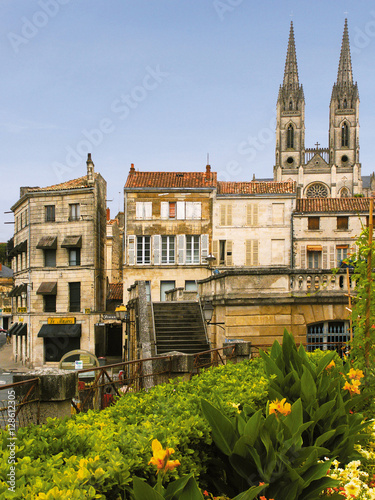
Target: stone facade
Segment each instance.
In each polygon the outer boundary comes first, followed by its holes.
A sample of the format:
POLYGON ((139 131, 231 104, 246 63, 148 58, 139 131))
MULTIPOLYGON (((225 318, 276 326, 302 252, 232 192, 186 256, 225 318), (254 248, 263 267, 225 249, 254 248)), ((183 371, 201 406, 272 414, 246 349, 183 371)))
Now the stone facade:
POLYGON ((78 179, 45 188, 22 187, 20 199, 11 207, 15 218, 15 229, 12 265, 15 277, 12 305, 13 322, 25 327, 16 329, 13 341, 15 359, 31 366, 56 365, 64 353, 79 348, 95 352, 95 324, 99 322, 101 312, 105 311, 105 220, 106 181, 94 171, 94 165, 89 154, 87 164, 87 175, 78 179))

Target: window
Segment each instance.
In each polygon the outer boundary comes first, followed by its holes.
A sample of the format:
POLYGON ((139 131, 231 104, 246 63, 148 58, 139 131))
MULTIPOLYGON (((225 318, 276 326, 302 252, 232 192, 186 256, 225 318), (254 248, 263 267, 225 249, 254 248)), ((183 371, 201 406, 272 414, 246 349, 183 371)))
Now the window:
POLYGON ((287 148, 291 148, 292 150, 294 147, 294 129, 292 125, 289 125, 287 131, 287 148))
POLYGON ((176 218, 176 202, 169 202, 169 218, 176 218))
POLYGON ((70 204, 69 207, 69 220, 72 221, 76 221, 80 219, 80 205, 77 203, 73 204, 70 204))
POLYGON ((349 145, 349 128, 347 124, 345 122, 342 126, 341 131, 341 147, 348 147, 349 145))
POLYGON ((44 304, 44 312, 56 312, 56 295, 45 295, 43 296, 44 304))
POLYGON ((136 202, 136 219, 152 219, 152 202, 136 202))
POLYGON ((225 265, 226 249, 226 240, 219 240, 219 264, 221 265, 225 265))
POLYGON ((320 217, 313 216, 315 217, 308 217, 308 230, 319 230, 320 226, 320 217))
POLYGON ((162 236, 161 240, 162 244, 162 264, 174 264, 175 262, 175 237, 173 236, 162 236))
POLYGON ((199 264, 200 262, 200 237, 197 235, 186 235, 186 264, 199 264))
POLYGON ((201 202, 190 202, 179 201, 175 202, 161 202, 161 219, 176 219, 180 220, 189 219, 197 220, 201 219, 201 202))
POLYGON ((309 251, 307 252, 308 262, 308 268, 313 269, 317 269, 321 267, 321 256, 322 252, 320 251, 309 251))
POLYGON ((314 351, 315 349, 328 350, 336 350, 341 357, 344 353, 343 348, 345 348, 345 343, 350 340, 349 327, 349 321, 328 321, 325 322, 308 325, 307 330, 307 351, 314 351))
POLYGON ((150 236, 137 236, 137 264, 150 264, 151 262, 151 240, 150 236))
POLYGON ((80 248, 70 248, 69 251, 69 266, 79 266, 80 264, 80 248))
POLYGON ((44 350, 45 362, 59 362, 63 355, 72 350, 80 349, 80 337, 54 337, 52 338, 44 338, 44 350))
POLYGON ((46 206, 45 207, 45 222, 54 222, 55 220, 55 206, 53 205, 48 205, 46 206))
POLYGON ((45 267, 56 267, 56 250, 54 249, 45 249, 44 252, 44 263, 45 267))
POLYGON ((344 246, 344 245, 342 246, 338 246, 336 247, 337 253, 337 267, 340 267, 342 261, 346 259, 348 254, 348 246, 344 246))
POLYGON ((324 185, 319 183, 315 183, 311 185, 307 188, 306 194, 307 198, 327 198, 328 196, 328 190, 327 186, 324 185))
POLYGON ((70 282, 69 285, 69 311, 72 312, 80 312, 81 308, 81 283, 79 282, 70 282))
POLYGON ((348 216, 338 216, 337 219, 337 229, 340 230, 348 230, 349 218, 348 216))
POLYGON ((174 281, 160 281, 160 300, 162 301, 166 301, 166 293, 167 291, 175 288, 176 286, 176 282, 174 281))
POLYGON ((197 282, 194 280, 185 280, 185 290, 188 291, 197 291, 198 289, 197 282))
POLYGON ((223 226, 231 226, 232 224, 232 205, 230 204, 221 204, 220 209, 220 225, 223 226))

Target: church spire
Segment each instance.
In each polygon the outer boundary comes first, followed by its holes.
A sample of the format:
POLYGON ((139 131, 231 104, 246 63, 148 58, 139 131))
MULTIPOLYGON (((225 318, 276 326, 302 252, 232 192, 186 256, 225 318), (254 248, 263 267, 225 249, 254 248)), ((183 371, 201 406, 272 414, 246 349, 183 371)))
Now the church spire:
POLYGON ((285 90, 297 90, 299 87, 298 70, 296 52, 294 34, 293 21, 291 21, 289 37, 287 53, 284 75, 283 86, 285 90))
POLYGON ((347 19, 345 19, 344 31, 342 41, 341 49, 340 58, 337 77, 337 85, 341 87, 349 87, 353 85, 353 77, 352 70, 350 49, 348 28, 347 19))

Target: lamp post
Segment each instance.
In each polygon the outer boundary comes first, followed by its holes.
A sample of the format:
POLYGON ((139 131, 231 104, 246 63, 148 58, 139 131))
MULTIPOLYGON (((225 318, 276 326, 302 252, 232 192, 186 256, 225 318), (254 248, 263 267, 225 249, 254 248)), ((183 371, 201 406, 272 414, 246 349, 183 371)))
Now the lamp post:
POLYGON ((225 325, 225 322, 213 322, 211 321, 213 316, 214 308, 211 301, 206 300, 204 303, 202 310, 203 310, 203 315, 207 325, 216 325, 223 329, 225 332, 225 328, 221 325, 225 325))
POLYGON ((208 264, 208 268, 211 272, 212 275, 212 264, 215 260, 216 262, 216 257, 214 255, 210 254, 208 254, 204 259, 208 264))
POLYGON ((124 339, 125 341, 123 347, 124 352, 123 353, 123 358, 125 362, 126 346, 128 338, 127 321, 128 317, 126 305, 122 304, 120 306, 116 307, 115 311, 116 319, 120 321, 122 326, 124 322, 125 324, 126 322, 125 331, 125 335, 124 339))

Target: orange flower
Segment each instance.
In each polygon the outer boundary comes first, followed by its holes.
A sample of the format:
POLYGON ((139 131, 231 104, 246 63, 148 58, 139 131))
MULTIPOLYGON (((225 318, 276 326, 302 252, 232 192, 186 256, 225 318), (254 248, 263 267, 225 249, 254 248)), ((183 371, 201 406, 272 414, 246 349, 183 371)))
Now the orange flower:
POLYGON ((149 464, 155 465, 158 469, 157 474, 161 470, 165 471, 172 470, 180 464, 179 460, 169 460, 170 455, 174 453, 174 449, 170 448, 163 449, 161 444, 156 438, 152 442, 153 457, 150 459, 149 464))
POLYGON ((359 386, 360 384, 360 380, 353 380, 351 384, 347 381, 345 383, 343 387, 343 390, 348 390, 350 393, 350 395, 355 394, 360 394, 359 386))
POLYGON ((358 370, 351 368, 348 375, 350 379, 354 379, 359 381, 360 379, 364 377, 363 371, 358 369, 358 370))
POLYGON ((285 416, 291 413, 291 405, 288 403, 286 403, 286 398, 283 398, 281 401, 277 400, 273 402, 270 403, 269 408, 269 414, 274 413, 275 413, 277 417, 278 413, 279 413, 285 416))
POLYGON ((335 363, 333 360, 326 366, 325 370, 330 370, 330 369, 335 367, 335 363))

